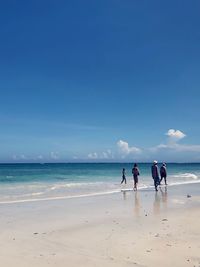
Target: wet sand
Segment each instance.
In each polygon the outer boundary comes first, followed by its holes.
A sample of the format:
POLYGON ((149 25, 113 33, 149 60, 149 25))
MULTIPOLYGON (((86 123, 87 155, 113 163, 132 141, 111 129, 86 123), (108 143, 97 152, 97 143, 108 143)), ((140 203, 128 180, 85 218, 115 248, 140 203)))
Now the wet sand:
POLYGON ((172 187, 162 187, 157 194, 152 190, 145 191, 117 193, 110 195, 61 200, 31 202, 0 205, 0 219, 1 232, 0 245, 1 249, 0 260, 2 266, 11 267, 18 267, 36 266, 40 267, 53 266, 68 266, 72 267, 79 266, 97 267, 108 266, 185 266, 200 267, 200 232, 199 228, 200 222, 200 199, 198 193, 198 184, 172 187))

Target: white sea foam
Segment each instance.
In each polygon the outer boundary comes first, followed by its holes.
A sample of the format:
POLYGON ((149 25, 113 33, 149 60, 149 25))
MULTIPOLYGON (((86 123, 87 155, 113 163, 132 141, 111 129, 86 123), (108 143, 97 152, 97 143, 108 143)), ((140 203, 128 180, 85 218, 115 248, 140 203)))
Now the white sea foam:
MULTIPOLYGON (((0 204, 19 203, 26 202, 43 201, 65 199, 87 197, 102 195, 106 195, 120 192, 122 188, 123 189, 132 190, 133 186, 132 177, 127 177, 128 184, 122 186, 118 183, 116 183, 116 180, 113 176, 113 179, 109 181, 100 181, 72 182, 74 181, 68 182, 64 181, 56 183, 46 182, 48 183, 37 182, 25 184, 16 184, 7 186, 7 185, 0 187, 0 204)), ((174 186, 200 183, 200 173, 196 172, 195 173, 185 172, 181 173, 181 172, 173 175, 169 175, 167 179, 168 181, 168 186, 174 186)), ((150 191, 154 189, 153 180, 148 176, 141 176, 139 181, 138 190, 150 191)))
POLYGON ((74 183, 70 182, 72 183, 58 184, 57 184, 51 187, 50 190, 55 190, 63 188, 74 188, 81 187, 85 186, 83 187, 92 186, 98 186, 108 184, 104 182, 87 182, 79 183, 81 182, 74 183))
POLYGON ((196 174, 192 173, 181 173, 177 175, 173 175, 174 178, 178 178, 178 179, 182 178, 191 179, 198 179, 198 176, 196 174))
MULTIPOLYGON (((19 203, 32 202, 45 201, 60 200, 77 198, 90 197, 106 195, 113 194, 121 192, 122 188, 118 188, 111 190, 107 191, 95 192, 86 193, 73 195, 59 196, 52 196, 40 198, 34 198, 22 199, 8 200, 4 200, 0 201, 0 204, 10 204, 19 203)), ((168 186, 174 186, 190 184, 195 184, 200 183, 200 179, 198 180, 185 181, 169 183, 168 186)), ((146 190, 154 188, 154 186, 152 185, 142 185, 138 187, 139 192, 141 190, 146 190)), ((35 196, 43 194, 45 192, 36 192, 34 193, 28 195, 30 196, 35 196)), ((124 189, 128 191, 134 189, 131 187, 124 187, 124 189)))
POLYGON ((195 184, 200 183, 200 179, 197 180, 189 181, 173 182, 168 184, 170 186, 182 185, 189 184, 195 184))
POLYGON ((23 195, 21 196, 25 197, 32 196, 42 195, 46 192, 34 192, 29 194, 23 195))
POLYGON ((118 190, 116 190, 105 192, 97 192, 86 194, 64 196, 50 197, 45 198, 29 199, 22 199, 6 201, 0 201, 0 204, 11 204, 18 203, 33 202, 44 201, 61 200, 67 199, 80 198, 87 197, 98 196, 112 194, 121 192, 119 188, 118 190))

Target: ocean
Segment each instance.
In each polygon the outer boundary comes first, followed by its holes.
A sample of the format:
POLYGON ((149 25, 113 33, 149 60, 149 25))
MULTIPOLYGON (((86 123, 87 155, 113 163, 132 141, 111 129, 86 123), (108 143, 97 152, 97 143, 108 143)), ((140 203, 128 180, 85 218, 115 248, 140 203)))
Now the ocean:
MULTIPOLYGON (((82 197, 120 192, 122 188, 125 189, 129 189, 133 188, 132 170, 133 164, 129 163, 63 163, 55 164, 48 163, 44 164, 0 164, 0 204, 9 203, 55 199, 82 197), (120 185, 121 179, 122 168, 126 168, 127 185, 120 185)), ((167 180, 169 186, 173 186, 192 183, 200 183, 200 163, 169 163, 167 166, 168 175, 167 180)), ((138 190, 153 190, 153 181, 151 177, 151 163, 142 163, 138 165, 140 172, 138 190)))

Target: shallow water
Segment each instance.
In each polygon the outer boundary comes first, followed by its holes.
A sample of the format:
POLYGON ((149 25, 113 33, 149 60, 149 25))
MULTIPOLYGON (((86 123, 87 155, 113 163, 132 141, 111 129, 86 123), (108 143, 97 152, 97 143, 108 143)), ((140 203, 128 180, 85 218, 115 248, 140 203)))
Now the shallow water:
MULTIPOLYGON (((132 188, 132 177, 131 170, 133 164, 129 163, 67 163, 65 164, 0 164, 0 203, 7 202, 13 202, 57 198, 65 198, 76 197, 99 194, 106 194, 118 192, 123 188, 132 188), (126 168, 127 185, 120 185, 122 168, 126 168)), ((172 163, 167 164, 168 176, 168 184, 172 186, 181 184, 198 183, 200 182, 200 164, 195 163, 191 164, 177 164, 172 163)), ((138 189, 151 189, 153 186, 153 181, 151 177, 151 164, 147 163, 138 164, 140 171, 139 182, 138 189)))

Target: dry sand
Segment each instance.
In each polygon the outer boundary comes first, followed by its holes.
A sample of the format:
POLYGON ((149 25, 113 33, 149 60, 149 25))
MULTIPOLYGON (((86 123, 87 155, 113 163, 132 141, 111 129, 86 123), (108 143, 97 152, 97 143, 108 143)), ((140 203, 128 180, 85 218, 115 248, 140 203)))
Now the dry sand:
POLYGON ((198 195, 189 198, 184 194, 169 194, 164 189, 156 194, 154 191, 144 192, 129 192, 104 196, 73 199, 11 204, 0 205, 1 230, 0 247, 0 261, 2 267, 26 267, 67 266, 71 267, 84 266, 92 267, 121 266, 178 266, 182 267, 187 266, 200 267, 200 203, 198 195))

